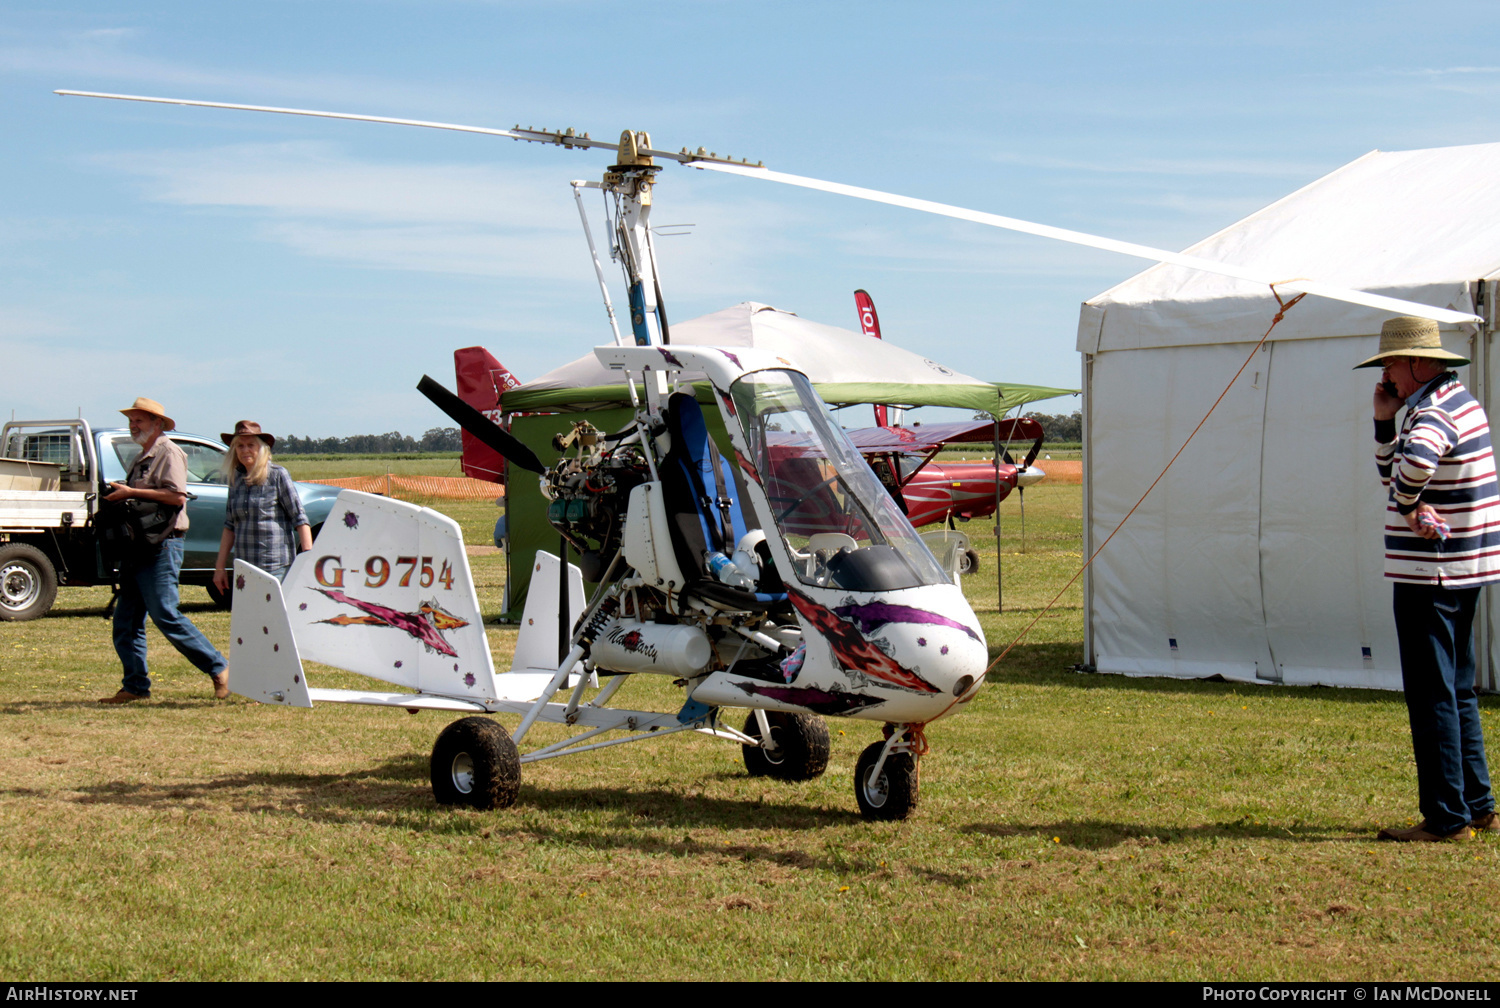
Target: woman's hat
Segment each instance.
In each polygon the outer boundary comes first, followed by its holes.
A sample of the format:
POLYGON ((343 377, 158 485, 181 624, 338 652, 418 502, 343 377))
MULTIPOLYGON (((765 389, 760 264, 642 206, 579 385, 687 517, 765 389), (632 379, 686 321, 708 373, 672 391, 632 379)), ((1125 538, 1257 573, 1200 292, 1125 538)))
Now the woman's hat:
POLYGON ((231 445, 234 437, 243 435, 257 437, 269 447, 274 447, 275 439, 272 435, 262 432, 260 425, 252 421, 242 420, 237 422, 233 433, 221 433, 221 439, 225 445, 231 445))
POLYGON ((139 411, 153 415, 163 420, 163 431, 171 431, 176 429, 175 421, 166 415, 160 403, 145 397, 137 397, 132 406, 122 409, 120 412, 128 417, 130 413, 139 411))
POLYGON ((1442 348, 1438 325, 1435 321, 1414 317, 1395 317, 1387 320, 1382 326, 1379 352, 1354 368, 1382 367, 1384 358, 1403 356, 1430 358, 1454 363, 1460 365, 1469 363, 1469 359, 1447 351, 1442 348))

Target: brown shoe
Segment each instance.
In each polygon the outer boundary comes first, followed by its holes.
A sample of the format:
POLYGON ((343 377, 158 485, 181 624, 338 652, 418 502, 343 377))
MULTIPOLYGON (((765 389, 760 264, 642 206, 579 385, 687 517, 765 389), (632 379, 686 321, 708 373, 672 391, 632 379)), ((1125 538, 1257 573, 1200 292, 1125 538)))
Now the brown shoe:
POLYGON ((220 700, 227 699, 230 695, 228 672, 227 668, 211 676, 211 678, 214 688, 214 698, 220 700))
POLYGON ((140 700, 145 700, 150 698, 150 694, 137 694, 126 690, 122 688, 115 695, 108 697, 101 698, 97 701, 102 704, 117 705, 121 705, 140 700))
POLYGON ((1467 825, 1447 835, 1440 835, 1429 831, 1427 821, 1424 820, 1416 826, 1404 829, 1390 828, 1382 829, 1377 836, 1377 840, 1401 842, 1462 842, 1473 839, 1473 830, 1467 825))
POLYGON ((1470 824, 1471 828, 1477 831, 1500 833, 1500 813, 1492 811, 1485 815, 1475 819, 1470 824))

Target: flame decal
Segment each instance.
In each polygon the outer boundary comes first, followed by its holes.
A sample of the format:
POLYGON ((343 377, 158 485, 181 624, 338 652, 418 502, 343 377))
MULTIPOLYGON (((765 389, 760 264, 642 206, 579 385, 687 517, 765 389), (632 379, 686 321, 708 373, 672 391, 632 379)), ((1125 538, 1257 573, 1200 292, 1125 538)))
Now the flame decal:
POLYGON ((368 615, 353 617, 342 614, 316 622, 342 626, 366 625, 386 627, 399 630, 420 641, 427 650, 454 657, 459 655, 442 635, 442 631, 467 626, 468 622, 444 610, 434 601, 423 602, 415 613, 404 613, 390 607, 356 599, 340 591, 314 589, 336 602, 353 606, 368 615))
POLYGON ((919 693, 939 693, 939 689, 920 677, 916 672, 903 666, 863 637, 857 627, 841 618, 833 611, 792 590, 789 595, 795 607, 814 627, 832 648, 836 662, 842 668, 854 670, 889 685, 919 693))
POLYGON ((764 484, 756 468, 738 449, 734 449, 734 454, 736 462, 743 472, 757 484, 764 484))
POLYGON ((792 687, 741 681, 733 684, 750 696, 761 696, 779 702, 799 706, 815 713, 830 716, 838 716, 887 702, 881 699, 862 694, 852 693, 839 690, 825 690, 814 687, 792 687))
POLYGON ((982 643, 980 636, 968 626, 936 613, 907 606, 876 601, 861 605, 847 605, 835 608, 833 612, 841 618, 855 624, 864 635, 872 634, 882 627, 892 623, 909 623, 947 626, 964 632, 973 639, 982 643))

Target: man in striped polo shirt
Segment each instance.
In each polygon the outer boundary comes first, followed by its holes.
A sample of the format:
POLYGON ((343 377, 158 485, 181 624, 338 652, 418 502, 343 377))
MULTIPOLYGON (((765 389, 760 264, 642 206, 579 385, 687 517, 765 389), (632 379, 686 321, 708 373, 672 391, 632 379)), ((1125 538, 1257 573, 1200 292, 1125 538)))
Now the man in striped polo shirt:
POLYGON ((1417 771, 1421 822, 1414 827, 1381 829, 1379 839, 1402 842, 1469 840, 1473 829, 1500 832, 1488 771, 1477 702, 1472 628, 1480 586, 1500 580, 1500 498, 1486 414, 1449 368, 1469 361, 1442 348, 1436 322, 1403 316, 1389 320, 1382 326, 1380 352, 1356 367, 1383 367, 1383 380, 1374 388, 1374 408, 1377 468, 1388 495, 1385 529, 1385 576, 1394 582, 1393 605, 1417 771), (1403 405, 1407 409, 1398 429, 1395 419, 1403 405))

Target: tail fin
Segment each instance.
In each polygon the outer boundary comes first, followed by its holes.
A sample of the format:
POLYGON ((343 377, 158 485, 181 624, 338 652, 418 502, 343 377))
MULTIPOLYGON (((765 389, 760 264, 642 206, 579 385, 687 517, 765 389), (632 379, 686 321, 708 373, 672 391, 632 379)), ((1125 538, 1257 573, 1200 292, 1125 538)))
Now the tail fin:
MULTIPOLYGON (((865 290, 859 289, 853 292, 863 335, 882 340, 880 325, 872 298, 865 290)), ((902 411, 898 409, 889 410, 885 404, 874 404, 874 414, 876 426, 884 428, 892 424, 899 424, 902 416, 902 411)))
MULTIPOLYGON (((456 349, 454 357, 458 397, 497 423, 500 418, 500 398, 502 393, 521 384, 515 376, 482 347, 456 349)), ((469 477, 500 483, 504 481, 505 459, 465 430, 462 434, 462 470, 469 477)))

